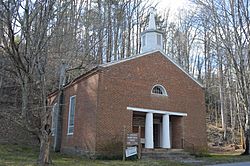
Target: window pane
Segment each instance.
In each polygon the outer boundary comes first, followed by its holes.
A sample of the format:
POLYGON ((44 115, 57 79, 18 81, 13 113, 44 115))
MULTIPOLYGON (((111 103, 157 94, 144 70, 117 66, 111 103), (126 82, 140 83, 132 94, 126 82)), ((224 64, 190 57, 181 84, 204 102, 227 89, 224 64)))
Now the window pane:
POLYGON ((159 94, 162 95, 167 96, 167 93, 164 87, 160 86, 154 86, 151 93, 155 94, 159 94))
POLYGON ((155 88, 154 86, 153 93, 159 94, 163 94, 163 93, 160 87, 156 86, 155 88))
POLYGON ((74 97, 72 98, 71 99, 71 107, 70 120, 70 125, 74 125, 74 121, 75 107, 75 97, 74 97))
POLYGON ((68 132, 69 133, 73 133, 74 126, 74 122, 75 108, 75 96, 74 96, 70 98, 70 104, 69 117, 68 132))
POLYGON ((74 126, 70 126, 68 132, 69 133, 73 133, 74 126))

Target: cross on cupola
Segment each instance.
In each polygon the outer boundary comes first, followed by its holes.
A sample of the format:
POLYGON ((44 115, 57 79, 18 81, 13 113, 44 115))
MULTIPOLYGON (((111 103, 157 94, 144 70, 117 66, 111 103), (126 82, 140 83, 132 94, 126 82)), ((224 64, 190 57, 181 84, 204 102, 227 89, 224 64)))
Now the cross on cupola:
POLYGON ((141 53, 143 53, 156 50, 163 50, 163 32, 159 30, 156 29, 155 12, 155 8, 151 7, 149 10, 149 19, 148 26, 145 31, 144 30, 141 34, 141 53))

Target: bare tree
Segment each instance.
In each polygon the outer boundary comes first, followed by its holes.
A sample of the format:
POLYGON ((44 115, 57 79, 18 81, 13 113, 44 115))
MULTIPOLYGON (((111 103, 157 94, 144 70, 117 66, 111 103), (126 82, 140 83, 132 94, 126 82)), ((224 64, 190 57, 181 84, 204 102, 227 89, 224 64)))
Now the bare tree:
MULTIPOLYGON (((223 123, 221 123, 225 125, 229 122, 226 118, 227 114, 231 116, 230 119, 234 119, 234 115, 232 111, 232 107, 235 107, 239 113, 238 116, 240 117, 238 119, 240 126, 244 128, 246 140, 246 149, 245 153, 249 154, 250 126, 249 117, 250 119, 250 107, 249 103, 250 99, 249 74, 249 25, 250 22, 249 17, 249 0, 237 0, 233 1, 227 0, 220 1, 212 0, 195 0, 196 4, 200 5, 202 11, 208 15, 206 16, 210 16, 210 22, 213 26, 213 30, 210 30, 214 37, 214 45, 212 49, 218 50, 218 64, 219 68, 218 72, 220 76, 220 85, 219 83, 221 100, 221 110, 223 117, 223 123), (228 104, 226 106, 226 99, 225 94, 229 93, 237 98, 235 100, 229 99, 234 102, 232 105, 228 104), (230 90, 226 85, 236 85, 238 89, 230 90), (230 69, 230 76, 227 74, 230 69), (231 79, 226 77, 226 76, 231 77, 231 79)), ((230 123, 235 127, 233 121, 230 123)))
POLYGON ((50 45, 50 41, 54 33, 56 25, 58 25, 60 20, 54 16, 59 11, 56 7, 56 0, 40 1, 31 1, 27 0, 17 1, 12 0, 6 1, 1 0, 0 3, 0 21, 2 24, 0 31, 2 41, 0 45, 4 52, 4 54, 11 62, 12 71, 21 87, 22 99, 22 115, 21 113, 22 120, 22 124, 30 131, 38 136, 40 143, 40 152, 38 162, 41 166, 51 162, 49 153, 50 145, 50 138, 51 132, 50 128, 51 124, 51 111, 47 104, 47 93, 48 95, 47 86, 47 60, 49 55, 50 45))

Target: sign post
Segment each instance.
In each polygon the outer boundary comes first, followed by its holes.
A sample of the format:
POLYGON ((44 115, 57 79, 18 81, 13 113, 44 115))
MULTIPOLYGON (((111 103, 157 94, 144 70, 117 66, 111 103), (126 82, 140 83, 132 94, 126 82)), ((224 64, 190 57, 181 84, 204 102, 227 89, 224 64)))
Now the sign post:
POLYGON ((142 158, 141 157, 141 145, 140 136, 141 128, 139 125, 139 132, 137 133, 126 133, 126 130, 124 125, 124 132, 123 149, 123 161, 125 161, 126 157, 128 157, 138 154, 138 159, 142 158))

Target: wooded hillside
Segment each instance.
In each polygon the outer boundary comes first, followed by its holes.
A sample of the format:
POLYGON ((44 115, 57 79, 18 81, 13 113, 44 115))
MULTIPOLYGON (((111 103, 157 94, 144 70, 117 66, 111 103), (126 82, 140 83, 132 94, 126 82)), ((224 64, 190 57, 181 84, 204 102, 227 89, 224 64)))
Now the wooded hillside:
MULTIPOLYGON (((20 95, 18 99, 23 106, 17 107, 14 103, 11 109, 20 109, 20 116, 22 122, 18 120, 19 125, 26 127, 29 131, 38 136, 41 144, 41 153, 47 153, 46 149, 51 126, 51 108, 47 106, 46 96, 58 87, 60 66, 66 66, 66 80, 69 81, 96 65, 122 59, 140 53, 140 33, 145 29, 148 17, 148 10, 150 6, 157 6, 150 1, 136 0, 132 1, 128 0, 86 0, 70 0, 60 1, 56 0, 38 1, 22 0, 18 1, 10 0, 0 0, 0 88, 1 104, 9 105, 15 95, 11 95, 7 100, 3 100, 6 87, 16 88, 20 95)), ((241 131, 247 140, 247 151, 249 154, 250 126, 250 17, 249 0, 192 0, 189 7, 179 10, 174 19, 170 19, 170 12, 167 8, 165 13, 157 12, 157 27, 164 32, 164 51, 205 86, 208 121, 214 125, 222 128, 225 142, 236 143, 235 134, 241 131), (232 135, 229 140, 228 134, 232 135)), ((0 107, 1 118, 5 118, 6 107, 0 107)), ((39 160, 48 162, 49 158, 41 155, 39 160)))

